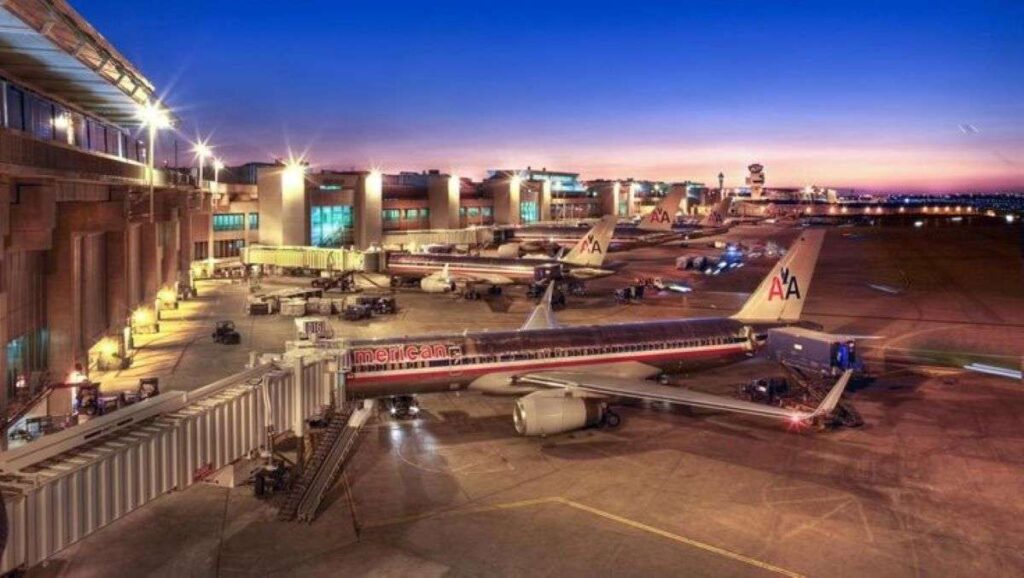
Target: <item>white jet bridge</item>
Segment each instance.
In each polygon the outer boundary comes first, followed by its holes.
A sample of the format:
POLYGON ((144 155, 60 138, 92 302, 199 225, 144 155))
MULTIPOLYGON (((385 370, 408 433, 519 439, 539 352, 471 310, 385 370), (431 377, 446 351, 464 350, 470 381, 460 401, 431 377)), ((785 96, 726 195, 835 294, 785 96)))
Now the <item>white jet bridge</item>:
MULTIPOLYGON (((328 349, 296 350, 190 392, 171 391, 0 454, 0 491, 3 499, 6 542, 0 561, 0 573, 31 567, 99 529, 172 490, 182 490, 229 464, 269 447, 272 437, 287 432, 304 437, 307 419, 319 414, 335 400, 344 400, 344 366, 337 361, 337 342, 328 349)), ((300 514, 315 513, 320 496, 304 497, 300 514)), ((360 425, 368 418, 369 406, 351 416, 360 425)), ((312 484, 314 490, 324 489, 323 475, 312 484)), ((351 447, 350 436, 342 436, 346 453, 351 447)), ((340 458, 328 464, 336 472, 340 458)))

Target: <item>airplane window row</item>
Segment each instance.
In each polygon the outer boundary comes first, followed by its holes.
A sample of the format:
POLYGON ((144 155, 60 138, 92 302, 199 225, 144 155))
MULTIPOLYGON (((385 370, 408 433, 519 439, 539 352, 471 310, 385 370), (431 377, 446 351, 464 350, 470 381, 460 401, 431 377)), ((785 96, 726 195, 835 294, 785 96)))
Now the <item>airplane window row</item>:
POLYGON ((688 349, 742 343, 747 340, 741 336, 715 336, 697 339, 632 343, 615 345, 577 347, 569 348, 542 348, 531 350, 512 351, 486 355, 468 355, 460 357, 409 361, 395 361, 387 363, 373 363, 355 364, 354 368, 359 372, 371 372, 422 368, 449 367, 455 373, 459 367, 496 363, 506 363, 533 360, 558 359, 575 357, 664 350, 669 349, 688 349))

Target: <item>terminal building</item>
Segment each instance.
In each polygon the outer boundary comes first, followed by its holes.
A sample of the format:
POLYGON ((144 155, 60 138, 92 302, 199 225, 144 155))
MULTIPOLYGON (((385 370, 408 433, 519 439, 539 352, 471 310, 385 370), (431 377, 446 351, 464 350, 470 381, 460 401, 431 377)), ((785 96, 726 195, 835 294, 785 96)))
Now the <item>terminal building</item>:
POLYGON ((133 311, 152 303, 159 290, 178 281, 192 259, 193 233, 209 222, 209 201, 193 180, 179 172, 148 168, 153 161, 145 129, 140 124, 139 111, 155 102, 157 92, 152 83, 66 3, 53 3, 45 12, 35 0, 8 0, 0 5, 0 44, 4 55, 0 70, 0 321, 0 377, 0 408, 46 382, 62 382, 70 369, 88 364, 90 348, 105 336, 119 336, 133 311))
POLYGON ((686 186, 689 198, 702 200, 700 186, 636 180, 582 180, 578 173, 531 168, 493 169, 479 181, 435 170, 404 172, 313 169, 299 162, 257 162, 215 169, 207 156, 204 171, 182 168, 168 157, 168 139, 177 139, 157 101, 158 90, 137 68, 65 2, 42 11, 37 0, 8 0, 0 5, 0 42, 4 56, 0 70, 0 344, 5 349, 0 356, 0 410, 28 403, 34 392, 88 370, 98 358, 98 343, 127 355, 133 315, 156 308, 158 296, 191 285, 193 263, 238 257, 243 248, 254 244, 375 247, 413 231, 515 226, 555 220, 638 215, 673 187, 686 186))
MULTIPOLYGON (((673 187, 684 187, 692 204, 705 201, 706 190, 700 183, 686 182, 677 184, 629 180, 581 180, 578 173, 525 169, 493 169, 480 181, 432 170, 386 173, 370 170, 313 170, 301 163, 252 163, 222 170, 220 182, 205 184, 213 193, 215 208, 213 231, 215 258, 236 256, 247 244, 374 247, 384 245, 399 232, 514 226, 550 221, 590 219, 609 214, 631 217, 642 213, 673 187)), ((195 253, 199 259, 206 255, 205 230, 197 232, 195 253)))

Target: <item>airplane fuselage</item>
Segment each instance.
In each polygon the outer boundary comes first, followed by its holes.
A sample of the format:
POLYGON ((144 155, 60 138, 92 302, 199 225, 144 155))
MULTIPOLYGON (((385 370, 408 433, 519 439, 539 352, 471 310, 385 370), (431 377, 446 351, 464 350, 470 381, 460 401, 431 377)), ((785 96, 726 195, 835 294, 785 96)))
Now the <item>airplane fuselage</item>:
MULTIPOLYGON (((587 231, 585 227, 536 225, 514 229, 512 235, 514 241, 529 243, 549 243, 565 247, 574 246, 587 231)), ((633 225, 617 225, 610 242, 610 249, 618 251, 665 242, 678 236, 670 231, 650 231, 639 228, 633 225)))
POLYGON ((348 343, 350 372, 347 377, 348 394, 358 397, 368 397, 461 390, 485 375, 511 375, 550 370, 572 371, 576 369, 619 365, 630 361, 671 373, 728 364, 745 358, 754 348, 748 325, 726 318, 708 318, 527 330, 433 335, 352 341, 348 343))
POLYGON ((388 273, 392 275, 416 278, 442 271, 447 264, 450 272, 465 275, 500 275, 521 283, 529 283, 540 279, 539 269, 556 267, 560 265, 557 261, 534 259, 519 259, 492 257, 482 257, 462 255, 437 255, 425 254, 393 253, 388 255, 386 267, 388 273))

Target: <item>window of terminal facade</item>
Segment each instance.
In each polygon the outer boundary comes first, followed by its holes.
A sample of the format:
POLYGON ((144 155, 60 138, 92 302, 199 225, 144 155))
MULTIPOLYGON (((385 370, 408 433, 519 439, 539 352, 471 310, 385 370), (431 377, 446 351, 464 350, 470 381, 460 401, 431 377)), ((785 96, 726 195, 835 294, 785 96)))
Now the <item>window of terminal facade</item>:
POLYGON ((248 216, 248 228, 251 230, 259 230, 259 214, 255 212, 251 212, 248 216))
POLYGON ((350 242, 353 224, 353 214, 351 205, 330 205, 328 206, 312 206, 310 213, 310 238, 312 246, 327 247, 340 247, 350 242))
POLYGON ((214 231, 239 231, 244 230, 245 213, 228 213, 226 214, 213 214, 213 227, 214 231))
POLYGON ((214 244, 214 258, 223 258, 236 257, 240 256, 241 249, 245 246, 244 240, 240 239, 235 239, 231 240, 217 240, 214 244))
POLYGON ((533 223, 539 221, 538 203, 531 201, 520 202, 520 215, 522 223, 533 223))
POLYGON ((129 146, 130 139, 128 132, 112 125, 108 125, 96 119, 69 110, 42 96, 0 77, 7 103, 7 116, 0 115, 0 127, 21 131, 38 139, 56 141, 83 149, 145 162, 145 145, 140 141, 133 141, 134 147, 129 146))

